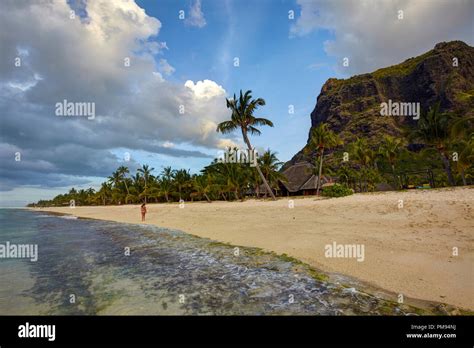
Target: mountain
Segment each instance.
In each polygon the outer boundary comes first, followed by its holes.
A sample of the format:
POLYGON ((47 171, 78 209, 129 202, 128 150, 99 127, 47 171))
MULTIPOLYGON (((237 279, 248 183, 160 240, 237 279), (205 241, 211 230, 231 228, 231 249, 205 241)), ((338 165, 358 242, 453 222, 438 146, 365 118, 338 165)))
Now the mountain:
MULTIPOLYGON (((403 127, 417 127, 416 117, 401 117, 381 116, 381 104, 390 102, 401 103, 419 103, 422 114, 439 101, 441 111, 455 112, 462 115, 473 114, 474 110, 474 48, 461 41, 439 42, 433 49, 419 56, 405 60, 400 64, 380 69, 368 74, 357 75, 347 79, 339 79, 331 78, 324 84, 318 97, 316 105, 311 115, 311 129, 324 121, 331 129, 338 133, 347 145, 357 137, 366 137, 370 145, 377 145, 385 134, 403 137, 403 127)), ((284 168, 299 161, 312 159, 315 153, 306 153, 303 148, 290 161, 285 164, 284 168)))

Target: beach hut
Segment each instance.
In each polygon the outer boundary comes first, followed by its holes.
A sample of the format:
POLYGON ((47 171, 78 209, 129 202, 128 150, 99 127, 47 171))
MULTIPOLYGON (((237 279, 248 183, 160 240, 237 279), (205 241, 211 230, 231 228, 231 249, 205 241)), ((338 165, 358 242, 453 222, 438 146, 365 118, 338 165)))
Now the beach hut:
MULTIPOLYGON (((258 190, 258 196, 261 197, 268 197, 269 195, 269 194, 265 185, 264 184, 260 184, 258 190)), ((273 193, 276 195, 281 195, 280 188, 281 187, 272 187, 273 193)), ((252 196, 254 192, 252 189, 252 196)))
MULTIPOLYGON (((282 174, 286 177, 286 181, 280 181, 280 187, 283 196, 304 195, 315 195, 317 191, 318 176, 314 174, 316 172, 316 168, 311 163, 304 161, 306 162, 299 162, 287 168, 282 174)), ((331 179, 323 176, 320 183, 324 184, 332 182, 331 179)))

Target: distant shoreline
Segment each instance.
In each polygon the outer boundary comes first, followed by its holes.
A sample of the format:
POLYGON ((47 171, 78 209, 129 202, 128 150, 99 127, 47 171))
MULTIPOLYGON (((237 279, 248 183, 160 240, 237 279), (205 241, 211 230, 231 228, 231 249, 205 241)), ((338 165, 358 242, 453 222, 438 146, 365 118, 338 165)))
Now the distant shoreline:
MULTIPOLYGON (((348 275, 374 286, 410 298, 445 303, 469 310, 474 310, 472 267, 474 263, 474 251, 473 247, 474 231, 468 227, 474 225, 474 188, 463 187, 452 189, 402 191, 371 194, 361 194, 335 199, 323 199, 292 197, 271 201, 248 200, 243 202, 203 202, 185 203, 183 208, 179 208, 179 203, 148 204, 147 224, 184 231, 191 234, 230 244, 259 248, 294 257, 320 270, 348 275), (351 258, 328 258, 324 256, 324 247, 332 242, 349 244, 356 243, 365 245, 365 257, 363 263, 351 258), (451 248, 455 246, 460 250, 459 256, 453 256, 451 248), (289 208, 288 200, 294 198, 294 209, 289 208), (404 202, 403 209, 397 206, 400 199, 404 202)), ((107 206, 28 208, 32 210, 74 215, 80 217, 140 224, 138 204, 116 206, 107 206)))

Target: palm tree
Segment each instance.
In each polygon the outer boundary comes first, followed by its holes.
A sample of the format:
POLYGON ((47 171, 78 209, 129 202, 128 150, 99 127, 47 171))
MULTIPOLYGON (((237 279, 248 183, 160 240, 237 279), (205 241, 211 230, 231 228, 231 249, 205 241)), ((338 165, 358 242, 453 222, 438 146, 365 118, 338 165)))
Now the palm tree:
POLYGON ((212 183, 212 177, 209 173, 205 175, 198 175, 194 177, 193 182, 193 189, 195 190, 195 194, 198 196, 204 196, 209 203, 211 203, 211 200, 208 195, 212 189, 213 184, 212 183))
POLYGON ((359 182, 359 187, 360 191, 363 191, 362 178, 367 182, 367 172, 369 168, 373 158, 372 150, 368 146, 367 142, 365 138, 357 138, 354 142, 350 144, 350 148, 351 156, 359 164, 361 169, 357 174, 357 178, 359 182))
POLYGON ((165 198, 168 203, 169 201, 169 195, 171 194, 172 190, 172 181, 166 177, 162 177, 159 184, 160 190, 160 195, 164 195, 165 198))
POLYGON ((128 167, 122 166, 120 166, 117 170, 117 172, 121 174, 123 183, 124 183, 127 193, 128 194, 130 194, 129 189, 127 184, 126 175, 127 173, 128 175, 129 171, 128 167))
POLYGON ((175 171, 173 176, 175 184, 178 188, 179 196, 180 201, 182 198, 182 189, 187 187, 189 185, 191 177, 188 170, 182 169, 175 171))
POLYGON ((112 195, 113 199, 116 203, 120 203, 123 196, 122 190, 121 188, 121 184, 123 180, 123 174, 118 170, 116 170, 116 171, 112 173, 112 175, 108 177, 109 183, 113 184, 114 185, 112 195))
POLYGON ((151 174, 151 173, 154 169, 155 168, 151 168, 147 165, 142 165, 142 168, 138 168, 137 171, 137 172, 142 173, 142 176, 144 180, 144 189, 143 194, 145 203, 147 203, 147 184, 150 178, 151 174))
POLYGON ((396 177, 395 168, 395 163, 397 159, 399 154, 402 141, 401 139, 397 138, 388 135, 384 135, 384 142, 380 146, 378 151, 381 156, 387 160, 391 167, 395 185, 398 190, 398 181, 396 177))
POLYGON ((102 182, 101 188, 98 192, 99 196, 101 199, 103 203, 103 205, 106 205, 107 199, 110 197, 111 193, 111 188, 109 183, 104 182, 103 184, 102 182))
POLYGON ((252 167, 248 167, 248 173, 247 177, 250 185, 254 187, 255 197, 259 199, 260 193, 261 177, 256 169, 252 167))
POLYGON ((218 197, 222 197, 223 201, 227 201, 227 197, 226 194, 228 191, 227 167, 231 164, 218 162, 215 158, 212 163, 204 168, 201 172, 204 174, 211 174, 214 179, 214 187, 216 191, 218 197))
MULTIPOLYGON (((217 126, 217 131, 224 134, 231 133, 240 128, 242 133, 243 139, 248 148, 249 151, 254 151, 249 140, 248 134, 257 135, 261 134, 260 130, 255 127, 258 126, 268 126, 273 127, 273 123, 269 120, 265 118, 260 118, 253 116, 253 114, 259 106, 265 106, 265 100, 261 98, 252 99, 251 91, 247 90, 244 95, 241 89, 239 98, 237 101, 235 94, 233 99, 226 99, 227 108, 232 110, 231 119, 228 121, 224 121, 217 126)), ((267 190, 271 195, 273 200, 276 200, 275 196, 263 174, 257 160, 256 168, 267 190)))
POLYGON ((326 123, 320 123, 317 127, 313 128, 311 135, 310 142, 310 147, 313 147, 317 149, 319 153, 319 172, 317 186, 317 195, 319 194, 321 183, 321 179, 323 164, 323 158, 325 149, 332 148, 342 144, 342 140, 331 130, 328 129, 326 123))
POLYGON ((137 172, 133 177, 132 175, 132 186, 138 191, 142 190, 141 189, 142 178, 140 174, 140 173, 137 172))
POLYGON ((150 188, 148 196, 151 198, 154 198, 156 203, 158 203, 158 199, 159 199, 161 195, 161 191, 156 182, 152 184, 154 185, 150 185, 150 188))
POLYGON ((458 158, 456 164, 456 168, 462 179, 464 186, 468 185, 467 184, 465 172, 473 165, 474 161, 474 134, 471 139, 467 140, 462 139, 457 141, 454 145, 454 149, 458 151, 458 158))
POLYGON ((354 172, 353 171, 348 165, 344 164, 342 164, 337 171, 336 174, 338 177, 339 181, 348 186, 350 186, 349 185, 351 181, 354 176, 354 172))
POLYGON ((108 177, 109 182, 114 185, 114 187, 118 189, 119 188, 123 178, 123 174, 117 170, 111 174, 112 175, 108 177))
POLYGON ((172 169, 169 165, 168 167, 164 167, 161 173, 161 176, 166 179, 170 181, 172 180, 174 171, 172 169))
POLYGON ((284 162, 280 162, 276 155, 278 153, 272 152, 269 148, 258 159, 260 167, 264 176, 272 187, 277 186, 278 181, 283 181, 287 178, 278 170, 284 162))
POLYGON ((450 129, 449 124, 452 117, 449 114, 440 112, 440 103, 438 102, 426 113, 418 120, 418 126, 411 132, 410 136, 415 139, 422 140, 427 145, 436 149, 443 163, 448 179, 450 186, 454 186, 455 184, 448 152, 450 137, 450 129))
POLYGON ((473 165, 474 161, 474 115, 465 115, 454 118, 454 119, 450 129, 451 139, 459 139, 454 142, 454 148, 459 153, 458 160, 456 163, 456 168, 461 176, 464 185, 467 185, 465 172, 473 165))
POLYGON ((470 115, 466 116, 461 116, 453 117, 452 123, 450 129, 451 137, 455 139, 458 138, 463 138, 467 139, 474 136, 474 115, 470 115))
MULTIPOLYGON (((243 184, 243 180, 241 166, 237 164, 233 163, 224 163, 224 177, 226 181, 226 187, 228 192, 232 192, 237 200, 240 198, 239 193, 241 191, 243 184)), ((242 199, 243 201, 243 196, 242 199)))
POLYGON ((351 145, 351 153, 352 155, 359 164, 364 167, 368 167, 370 166, 372 162, 374 157, 372 153, 370 152, 372 151, 369 147, 365 138, 357 138, 351 145))

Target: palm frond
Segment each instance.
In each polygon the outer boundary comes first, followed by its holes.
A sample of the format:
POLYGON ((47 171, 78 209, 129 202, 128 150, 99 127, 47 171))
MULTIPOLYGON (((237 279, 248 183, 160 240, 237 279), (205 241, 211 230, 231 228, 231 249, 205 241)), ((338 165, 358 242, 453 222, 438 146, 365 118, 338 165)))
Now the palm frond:
POLYGON ((237 124, 233 121, 224 121, 217 125, 217 131, 223 133, 221 134, 226 134, 231 133, 236 130, 239 126, 238 124, 237 124))
POLYGON ((248 126, 248 128, 247 128, 250 134, 255 135, 260 135, 261 133, 261 131, 256 128, 252 126, 248 126))

